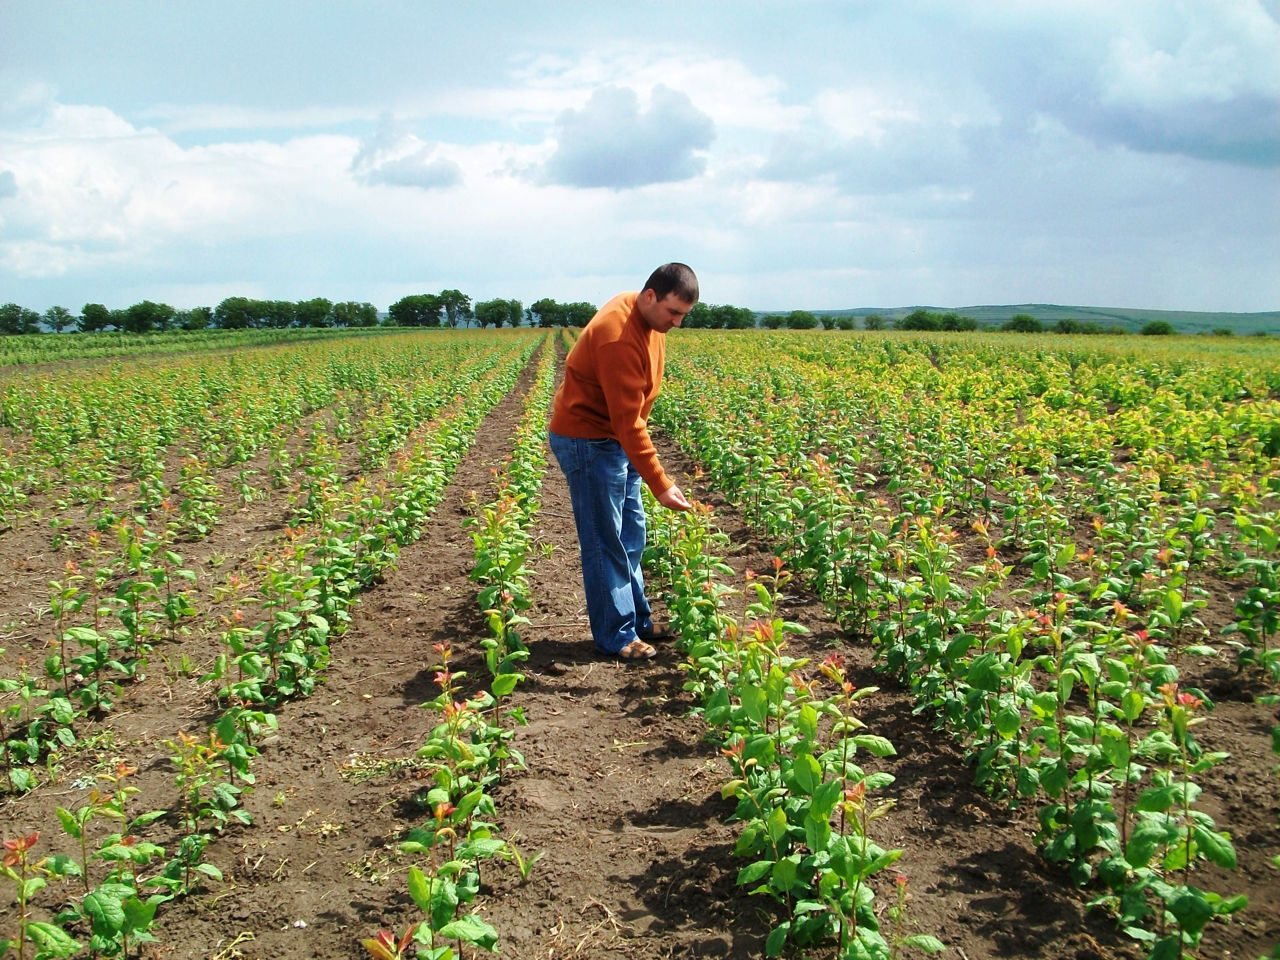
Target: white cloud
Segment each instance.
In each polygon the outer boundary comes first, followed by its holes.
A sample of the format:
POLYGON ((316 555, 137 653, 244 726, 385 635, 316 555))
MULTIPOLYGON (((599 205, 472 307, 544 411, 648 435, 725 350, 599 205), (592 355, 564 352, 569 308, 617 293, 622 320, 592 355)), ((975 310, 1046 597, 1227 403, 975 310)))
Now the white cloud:
POLYGON ((1219 0, 1211 5, 1180 4, 1183 17, 1159 30, 1152 23, 1113 38, 1099 73, 1102 96, 1108 102, 1158 109, 1189 101, 1223 103, 1237 97, 1280 97, 1280 24, 1257 3, 1246 0, 1219 0))
POLYGON ((77 251, 64 245, 37 241, 0 242, 0 263, 5 271, 22 278, 46 278, 64 276, 71 269, 84 263, 87 259, 77 251))
POLYGON ((187 239, 203 244, 301 231, 328 222, 325 207, 344 186, 353 191, 346 168, 357 145, 351 137, 300 137, 281 144, 254 142, 183 148, 152 128, 137 129, 106 108, 54 104, 35 127, 0 132, 0 143, 20 190, 7 201, 3 257, 8 269, 18 276, 40 276, 143 259, 162 246, 187 239))
POLYGON ((441 154, 438 147, 400 130, 389 115, 384 115, 376 132, 361 142, 360 147, 351 163, 351 172, 360 183, 371 186, 380 185, 418 188, 428 190, 455 186, 462 181, 462 171, 457 163, 441 154))
POLYGON ((783 105, 780 100, 786 85, 774 76, 754 70, 741 60, 723 57, 706 57, 702 52, 690 51, 683 55, 653 57, 651 51, 634 51, 626 53, 611 52, 598 58, 589 58, 566 76, 588 79, 592 86, 623 84, 651 97, 658 88, 681 91, 697 102, 699 111, 706 114, 717 127, 739 127, 749 129, 792 129, 803 123, 807 108, 783 105))
POLYGON ((620 189, 695 178, 706 166, 702 152, 710 146, 715 134, 713 122, 693 104, 688 95, 660 85, 654 87, 647 110, 642 110, 636 92, 630 88, 609 86, 596 89, 582 109, 563 111, 556 123, 557 149, 547 162, 544 171, 547 182, 580 187, 605 187, 620 189))
POLYGON ((888 127, 920 123, 922 118, 917 107, 899 96, 887 95, 885 90, 865 85, 860 85, 837 90, 829 89, 820 92, 814 102, 816 117, 837 135, 848 140, 865 140, 875 147, 883 143, 888 127))

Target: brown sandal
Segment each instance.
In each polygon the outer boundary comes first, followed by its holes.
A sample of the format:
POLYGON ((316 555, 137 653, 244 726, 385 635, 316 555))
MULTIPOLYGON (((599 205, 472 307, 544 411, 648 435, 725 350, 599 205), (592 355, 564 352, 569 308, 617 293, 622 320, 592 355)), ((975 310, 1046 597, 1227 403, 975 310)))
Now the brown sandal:
POLYGON ((643 661, 652 659, 656 656, 657 650, 642 639, 637 638, 619 650, 616 655, 620 660, 629 661, 643 661))
POLYGON ((641 639, 651 643, 660 643, 674 641, 678 636, 677 632, 666 622, 654 620, 649 631, 637 634, 641 639))

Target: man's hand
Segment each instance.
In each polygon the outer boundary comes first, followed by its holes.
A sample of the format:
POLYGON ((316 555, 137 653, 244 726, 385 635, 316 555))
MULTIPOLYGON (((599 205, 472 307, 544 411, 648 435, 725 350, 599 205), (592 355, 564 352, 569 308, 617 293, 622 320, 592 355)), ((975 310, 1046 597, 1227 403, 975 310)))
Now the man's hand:
POLYGON ((670 510, 685 511, 693 509, 693 504, 687 499, 678 486, 672 486, 656 497, 659 503, 670 510))

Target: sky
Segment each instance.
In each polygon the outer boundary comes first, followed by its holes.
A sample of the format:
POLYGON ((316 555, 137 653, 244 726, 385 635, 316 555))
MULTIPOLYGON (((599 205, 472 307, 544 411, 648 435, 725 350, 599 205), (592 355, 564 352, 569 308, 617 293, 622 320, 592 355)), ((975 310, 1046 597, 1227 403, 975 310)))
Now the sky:
POLYGON ((748 0, 657 2, 195 0, 0 0, 0 300, 38 309, 98 302, 117 309, 147 298, 186 308, 234 297, 370 301, 382 310, 404 295, 457 288, 475 299, 602 301, 640 286, 654 265, 676 259, 695 267, 705 301, 765 310, 1036 303, 1241 312, 1280 310, 1280 0, 748 0))

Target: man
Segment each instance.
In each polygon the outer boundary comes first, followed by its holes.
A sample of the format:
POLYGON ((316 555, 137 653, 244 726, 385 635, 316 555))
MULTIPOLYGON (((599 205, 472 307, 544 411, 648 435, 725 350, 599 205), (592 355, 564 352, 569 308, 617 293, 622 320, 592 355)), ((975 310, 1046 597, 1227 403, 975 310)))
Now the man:
POLYGON ((649 660, 657 653, 648 641, 662 638, 645 595, 641 559, 645 543, 645 517, 639 489, 642 480, 665 508, 689 510, 692 505, 664 472, 647 428, 647 419, 662 383, 666 333, 680 324, 699 298, 698 281, 688 265, 670 262, 654 270, 641 291, 619 294, 603 306, 587 325, 566 359, 564 380, 555 397, 549 432, 549 444, 568 481, 582 557, 583 580, 593 639, 598 651, 630 661, 649 660))

